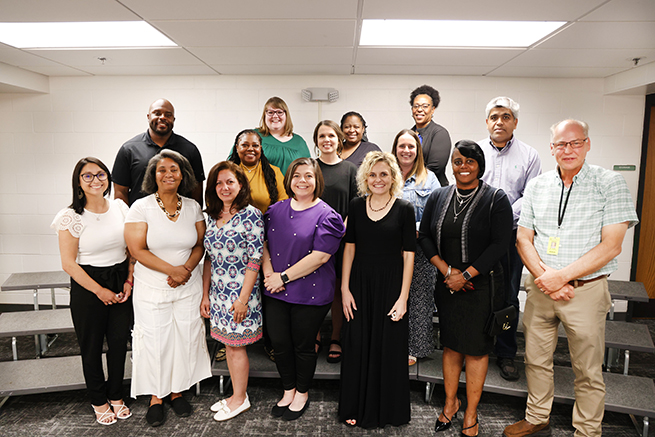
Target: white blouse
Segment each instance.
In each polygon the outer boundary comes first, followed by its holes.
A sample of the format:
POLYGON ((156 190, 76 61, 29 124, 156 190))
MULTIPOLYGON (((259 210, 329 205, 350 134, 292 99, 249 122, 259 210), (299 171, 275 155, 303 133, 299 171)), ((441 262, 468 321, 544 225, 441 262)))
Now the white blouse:
MULTIPOLYGON (((174 266, 182 265, 187 261, 198 240, 198 234, 196 228, 196 223, 205 220, 197 201, 182 196, 182 206, 180 214, 176 222, 170 221, 158 205, 154 194, 138 200, 133 203, 126 217, 126 223, 134 223, 145 222, 147 226, 146 242, 148 249, 156 256, 174 266)), ((152 287, 170 289, 167 283, 168 275, 150 269, 137 262, 134 273, 136 278, 146 283, 152 287)), ((200 276, 196 269, 192 275, 192 282, 200 276)))
POLYGON ((100 214, 93 213, 85 209, 82 214, 77 214, 72 208, 65 208, 58 212, 50 226, 58 233, 64 230, 68 230, 72 236, 79 239, 77 263, 81 265, 91 265, 97 267, 108 267, 123 262, 126 258, 126 244, 124 238, 124 222, 129 208, 122 200, 114 199, 109 201, 109 208, 107 212, 100 214))

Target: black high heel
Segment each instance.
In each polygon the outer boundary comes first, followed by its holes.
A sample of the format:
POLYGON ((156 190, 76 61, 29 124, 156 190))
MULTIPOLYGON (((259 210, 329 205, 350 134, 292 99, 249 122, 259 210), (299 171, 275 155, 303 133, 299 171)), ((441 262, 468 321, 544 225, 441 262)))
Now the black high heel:
POLYGON ((452 419, 455 419, 459 410, 461 407, 462 402, 461 402, 458 397, 459 404, 457 409, 455 413, 452 415, 450 419, 444 414, 445 419, 446 417, 446 422, 441 422, 438 416, 435 425, 435 432, 440 432, 449 429, 452 424, 452 419))
POLYGON ((468 427, 464 428, 462 428, 462 430, 460 434, 464 437, 477 437, 479 433, 479 432, 474 436, 470 436, 466 434, 463 433, 464 430, 467 430, 472 428, 478 425, 479 424, 477 415, 476 418, 476 420, 474 424, 468 427))

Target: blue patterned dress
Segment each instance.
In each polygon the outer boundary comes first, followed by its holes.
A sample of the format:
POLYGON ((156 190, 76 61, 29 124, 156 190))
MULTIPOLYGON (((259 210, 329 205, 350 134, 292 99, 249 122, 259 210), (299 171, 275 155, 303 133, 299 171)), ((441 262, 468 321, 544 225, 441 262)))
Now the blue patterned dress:
POLYGON ((222 228, 213 218, 208 217, 204 243, 205 250, 211 261, 211 283, 209 292, 210 304, 211 337, 225 344, 234 347, 244 346, 257 342, 262 336, 262 314, 260 282, 258 277, 248 302, 249 310, 244 320, 240 324, 234 323, 233 314, 228 311, 240 295, 249 260, 261 259, 263 252, 263 223, 261 211, 250 205, 237 212, 222 228))

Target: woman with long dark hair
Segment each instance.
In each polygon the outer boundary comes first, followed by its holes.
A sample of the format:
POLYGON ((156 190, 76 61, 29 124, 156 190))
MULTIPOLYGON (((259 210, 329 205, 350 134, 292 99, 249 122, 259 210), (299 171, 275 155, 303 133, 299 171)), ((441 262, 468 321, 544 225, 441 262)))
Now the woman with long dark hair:
POLYGON ((96 158, 86 157, 77 162, 72 177, 73 199, 71 205, 58 213, 50 226, 57 231, 62 267, 71 277, 70 305, 73 322, 80 347, 87 391, 96 415, 96 421, 104 426, 116 423, 117 419, 126 419, 133 414, 125 404, 122 393, 126 353, 133 316, 131 296, 133 281, 133 266, 129 260, 123 235, 124 223, 128 208, 122 200, 107 198, 111 191, 111 175, 106 165, 96 158), (103 341, 107 339, 107 379, 105 380, 102 362, 103 341))

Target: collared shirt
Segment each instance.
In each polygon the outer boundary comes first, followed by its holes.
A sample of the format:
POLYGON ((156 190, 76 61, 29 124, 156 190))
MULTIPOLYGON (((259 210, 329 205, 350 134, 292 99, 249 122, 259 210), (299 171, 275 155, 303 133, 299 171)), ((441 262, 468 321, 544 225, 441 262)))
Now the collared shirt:
MULTIPOLYGON (((525 191, 522 212, 518 225, 534 231, 534 246, 540 258, 546 265, 559 270, 571 264, 595 247, 601 242, 601 234, 603 226, 626 222, 632 227, 637 224, 638 220, 631 195, 624 178, 619 174, 595 165, 590 165, 585 162, 579 172, 574 178, 570 189, 565 188, 562 196, 562 180, 557 170, 550 171, 533 179, 528 185, 525 191), (550 237, 559 237, 560 241, 557 255, 549 255, 547 251, 550 237), (570 195, 561 225, 558 230, 558 214, 560 215, 570 191, 570 195)), ((590 279, 611 273, 617 269, 618 263, 616 257, 599 270, 579 279, 590 279)))
MULTIPOLYGON (((119 185, 129 187, 129 206, 137 200, 148 195, 140 190, 147 165, 150 159, 164 149, 168 149, 181 153, 190 163, 198 183, 202 183, 205 178, 202 160, 200 153, 196 146, 185 138, 172 132, 164 147, 159 147, 151 138, 148 131, 138 135, 124 143, 117 154, 112 171, 113 182, 119 185)), ((180 193, 184 195, 189 195, 192 193, 180 193)))
POLYGON ((414 207, 416 223, 416 229, 418 230, 428 198, 434 190, 441 187, 441 186, 436 176, 428 170, 427 177, 423 185, 417 185, 416 180, 416 175, 412 175, 405 181, 402 194, 402 198, 410 202, 414 207))
POLYGON ((502 189, 507 195, 512 205, 514 223, 512 228, 516 229, 521 212, 524 192, 528 182, 541 173, 541 161, 537 151, 533 148, 512 136, 505 146, 499 149, 493 143, 489 137, 478 142, 485 155, 485 172, 481 179, 490 185, 502 189))

